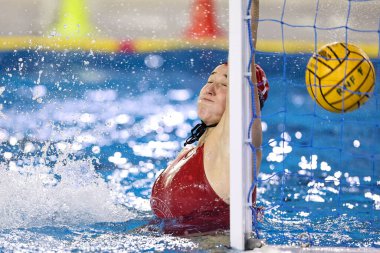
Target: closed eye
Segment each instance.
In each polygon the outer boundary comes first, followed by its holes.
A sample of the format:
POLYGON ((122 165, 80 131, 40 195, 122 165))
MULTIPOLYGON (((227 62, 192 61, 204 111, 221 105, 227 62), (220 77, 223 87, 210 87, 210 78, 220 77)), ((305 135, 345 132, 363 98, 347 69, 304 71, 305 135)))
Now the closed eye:
MULTIPOLYGON (((225 87, 228 87, 228 84, 224 83, 215 83, 221 85, 225 87)), ((214 82, 212 81, 207 81, 207 84, 214 84, 214 82)))

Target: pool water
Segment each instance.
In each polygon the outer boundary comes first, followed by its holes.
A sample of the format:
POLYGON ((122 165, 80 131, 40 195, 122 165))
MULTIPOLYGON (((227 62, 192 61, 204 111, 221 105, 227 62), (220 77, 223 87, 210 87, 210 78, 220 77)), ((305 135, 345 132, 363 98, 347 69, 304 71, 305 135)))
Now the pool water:
MULTIPOLYGON (((0 54, 0 102, 2 106, 0 121, 0 250, 5 251, 19 250, 94 251, 126 250, 131 251, 177 251, 225 249, 228 244, 228 235, 203 238, 181 238, 164 235, 146 226, 153 217, 149 205, 150 190, 157 176, 177 154, 193 125, 197 124, 196 105, 197 95, 213 68, 227 59, 227 52, 216 50, 194 50, 163 52, 147 54, 102 54, 91 52, 50 52, 28 51, 4 52, 0 54)), ((349 114, 333 114, 316 107, 307 93, 303 80, 308 55, 288 55, 285 63, 282 55, 258 54, 257 60, 267 73, 271 87, 269 98, 263 110, 264 152, 260 178, 258 204, 266 208, 264 221, 258 225, 258 235, 271 244, 300 245, 306 243, 321 246, 380 247, 380 194, 379 185, 380 135, 379 84, 374 95, 361 109, 349 114)), ((377 60, 374 67, 380 69, 377 60)))

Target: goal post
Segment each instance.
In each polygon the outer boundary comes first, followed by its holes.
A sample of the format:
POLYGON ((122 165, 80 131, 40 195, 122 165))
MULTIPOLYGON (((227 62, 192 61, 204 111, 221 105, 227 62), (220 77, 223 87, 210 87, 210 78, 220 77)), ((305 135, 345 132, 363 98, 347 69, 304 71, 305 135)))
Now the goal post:
POLYGON ((230 84, 229 88, 230 110, 230 240, 232 249, 245 250, 247 241, 251 236, 252 232, 252 212, 248 203, 247 199, 253 179, 251 166, 252 162, 252 153, 249 147, 250 140, 247 139, 248 128, 252 112, 250 106, 250 90, 248 81, 246 77, 250 75, 247 71, 249 65, 250 57, 249 37, 246 20, 250 18, 246 15, 248 6, 248 0, 229 0, 229 80, 230 84))

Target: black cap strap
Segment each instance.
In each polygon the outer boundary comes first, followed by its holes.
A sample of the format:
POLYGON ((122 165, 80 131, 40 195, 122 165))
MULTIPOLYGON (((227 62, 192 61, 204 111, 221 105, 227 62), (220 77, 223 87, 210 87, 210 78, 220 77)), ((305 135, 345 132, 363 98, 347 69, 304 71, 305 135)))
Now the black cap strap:
POLYGON ((191 144, 199 140, 202 135, 203 135, 207 128, 211 127, 215 127, 217 124, 218 123, 207 126, 202 120, 200 124, 199 122, 191 131, 191 136, 188 137, 185 142, 184 145, 185 147, 187 144, 191 144))

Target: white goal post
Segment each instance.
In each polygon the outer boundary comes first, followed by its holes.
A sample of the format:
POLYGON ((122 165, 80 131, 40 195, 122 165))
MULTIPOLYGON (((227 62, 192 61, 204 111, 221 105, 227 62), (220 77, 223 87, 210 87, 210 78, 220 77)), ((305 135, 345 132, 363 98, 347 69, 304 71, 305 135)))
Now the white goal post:
POLYGON ((252 213, 247 201, 247 198, 252 181, 252 172, 251 168, 252 160, 252 153, 248 145, 247 134, 251 115, 250 102, 250 90, 248 82, 245 77, 249 60, 249 41, 246 20, 247 0, 229 0, 229 58, 228 62, 229 68, 229 80, 230 84, 229 88, 230 110, 230 236, 231 248, 239 250, 245 250, 246 241, 249 239, 252 233, 252 213))

